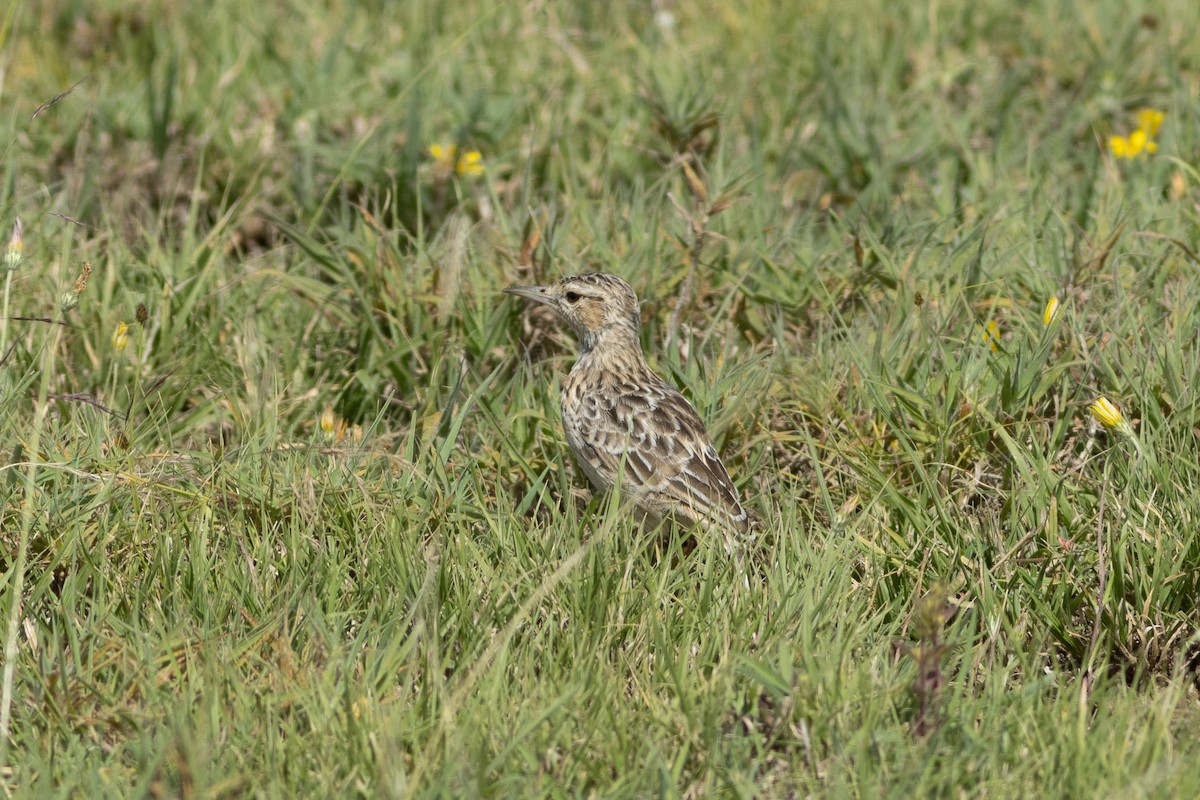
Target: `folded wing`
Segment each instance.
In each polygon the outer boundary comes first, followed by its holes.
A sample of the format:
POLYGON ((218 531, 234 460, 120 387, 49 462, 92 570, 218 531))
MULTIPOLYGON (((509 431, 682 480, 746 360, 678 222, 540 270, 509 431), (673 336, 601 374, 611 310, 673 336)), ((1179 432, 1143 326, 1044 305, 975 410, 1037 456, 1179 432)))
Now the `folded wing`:
POLYGON ((616 484, 619 475, 622 491, 631 495, 640 507, 660 518, 673 515, 682 522, 707 528, 715 526, 744 533, 748 522, 747 513, 740 504, 735 487, 709 439, 705 426, 686 398, 665 382, 657 381, 653 387, 618 386, 609 391, 588 392, 582 408, 575 410, 583 417, 576 427, 581 441, 571 443, 586 454, 593 454, 592 467, 600 475, 590 475, 594 483, 616 484))

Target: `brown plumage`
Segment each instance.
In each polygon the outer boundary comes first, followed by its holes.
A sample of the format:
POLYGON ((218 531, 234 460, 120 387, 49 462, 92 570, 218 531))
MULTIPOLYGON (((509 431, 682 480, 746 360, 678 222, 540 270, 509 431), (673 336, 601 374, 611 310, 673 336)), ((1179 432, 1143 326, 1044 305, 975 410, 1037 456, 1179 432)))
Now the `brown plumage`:
POLYGON ((503 291, 550 306, 579 337, 579 358, 563 385, 561 400, 563 425, 569 445, 595 488, 608 491, 620 480, 622 496, 628 497, 654 521, 666 519, 722 534, 729 545, 748 528, 748 516, 698 414, 680 392, 649 369, 640 346, 640 317, 636 295, 627 282, 611 274, 594 273, 564 278, 551 286, 512 286, 503 291))

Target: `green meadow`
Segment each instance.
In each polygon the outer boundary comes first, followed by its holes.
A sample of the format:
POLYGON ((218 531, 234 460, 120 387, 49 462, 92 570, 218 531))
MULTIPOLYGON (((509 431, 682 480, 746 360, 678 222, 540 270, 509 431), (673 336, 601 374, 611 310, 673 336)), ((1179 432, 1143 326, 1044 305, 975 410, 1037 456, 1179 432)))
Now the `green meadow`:
POLYGON ((1187 0, 1064 2, 570 2, 12 0, 0 10, 0 782, 8 797, 769 798, 1186 798, 1200 793, 1200 5, 1187 0), (620 274, 640 294, 647 359, 695 403, 757 524, 744 580, 721 542, 640 528, 614 497, 594 497, 561 432, 557 391, 574 358, 574 337, 502 289, 592 270, 620 274))

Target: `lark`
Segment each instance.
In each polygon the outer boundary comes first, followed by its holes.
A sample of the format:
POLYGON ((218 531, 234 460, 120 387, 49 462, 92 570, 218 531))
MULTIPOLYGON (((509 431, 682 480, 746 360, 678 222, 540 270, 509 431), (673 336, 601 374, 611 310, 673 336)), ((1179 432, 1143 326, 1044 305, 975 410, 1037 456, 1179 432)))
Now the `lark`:
POLYGON ((748 515, 700 417, 684 395, 648 368, 640 344, 640 317, 637 296, 628 283, 609 273, 592 273, 565 278, 550 286, 510 286, 504 292, 550 306, 559 318, 579 337, 579 357, 562 386, 561 417, 569 446, 596 490, 608 491, 619 483, 621 496, 630 499, 654 524, 668 519, 681 526, 722 535, 728 548, 735 546, 748 527, 748 515))

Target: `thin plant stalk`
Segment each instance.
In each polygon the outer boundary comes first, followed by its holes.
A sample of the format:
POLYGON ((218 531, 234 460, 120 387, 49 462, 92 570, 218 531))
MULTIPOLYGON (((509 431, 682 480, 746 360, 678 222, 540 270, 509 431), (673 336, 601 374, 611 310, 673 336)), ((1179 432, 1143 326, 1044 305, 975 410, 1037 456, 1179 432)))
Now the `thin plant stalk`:
POLYGON ((13 279, 14 271, 9 269, 6 274, 5 285, 3 295, 3 313, 0 317, 0 353, 4 352, 7 346, 7 334, 9 311, 9 304, 11 285, 13 279))
MULTIPOLYGON (((24 472, 24 486, 25 500, 22 509, 17 553, 8 594, 10 601, 4 650, 4 665, 0 685, 0 769, 6 768, 11 722, 11 713, 18 633, 20 626, 28 545, 34 520, 36 477, 41 434, 45 423, 50 383, 51 363, 58 348, 62 333, 62 326, 54 326, 54 333, 42 356, 41 380, 28 451, 29 455, 24 472)), ((5 295, 5 308, 7 309, 8 291, 5 295)))

